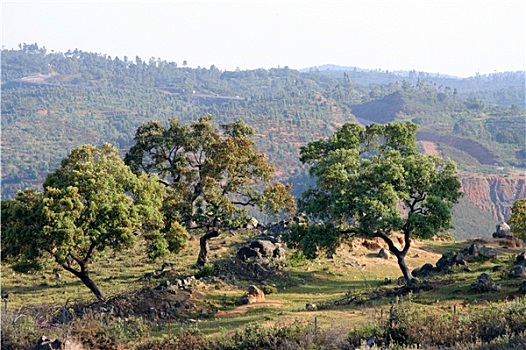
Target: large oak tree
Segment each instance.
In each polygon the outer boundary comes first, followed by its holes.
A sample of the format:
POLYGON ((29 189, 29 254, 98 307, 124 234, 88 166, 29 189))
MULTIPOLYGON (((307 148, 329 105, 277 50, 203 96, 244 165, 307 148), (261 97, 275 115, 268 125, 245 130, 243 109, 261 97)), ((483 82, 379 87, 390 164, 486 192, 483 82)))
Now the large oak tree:
POLYGON ((165 212, 168 220, 183 222, 187 229, 200 229, 203 233, 200 239, 200 251, 197 261, 199 267, 208 261, 208 240, 218 236, 223 228, 242 225, 249 220, 247 208, 255 206, 270 214, 278 214, 283 210, 292 211, 294 207, 294 200, 290 193, 290 187, 274 181, 274 169, 266 160, 264 154, 258 152, 252 139, 253 129, 242 121, 221 125, 220 130, 215 126, 212 117, 208 115, 189 125, 184 125, 174 118, 170 119, 168 127, 154 120, 139 127, 135 136, 135 143, 125 158, 126 163, 137 173, 157 174, 171 195, 165 203, 165 212))
POLYGON ((343 240, 357 236, 366 237, 378 237, 386 242, 390 250, 396 257, 400 268, 408 284, 412 283, 413 278, 405 261, 413 237, 427 238, 450 227, 452 206, 460 196, 460 184, 454 164, 434 156, 422 154, 417 151, 416 137, 417 125, 409 123, 371 124, 365 128, 355 123, 346 123, 330 138, 313 142, 301 148, 301 162, 311 166, 310 173, 316 180, 316 186, 303 193, 298 208, 310 218, 311 225, 293 227, 288 238, 290 243, 306 252, 307 256, 313 257, 323 250, 332 253, 343 240), (398 248, 390 235, 395 232, 403 232, 404 242, 402 247, 398 248))
POLYGON ((90 275, 90 266, 103 251, 111 250, 120 251, 131 248, 140 236, 146 238, 148 255, 153 259, 167 254, 170 249, 174 251, 181 249, 184 242, 184 228, 174 224, 167 225, 163 220, 161 208, 167 192, 157 179, 145 175, 137 176, 125 165, 116 148, 108 144, 104 144, 100 148, 89 145, 82 146, 72 151, 70 155, 62 161, 61 167, 47 176, 43 192, 28 190, 21 192, 12 200, 2 202, 2 261, 13 263, 13 267, 19 271, 26 272, 32 269, 41 269, 50 259, 81 280, 99 300, 105 300, 104 294, 90 275))

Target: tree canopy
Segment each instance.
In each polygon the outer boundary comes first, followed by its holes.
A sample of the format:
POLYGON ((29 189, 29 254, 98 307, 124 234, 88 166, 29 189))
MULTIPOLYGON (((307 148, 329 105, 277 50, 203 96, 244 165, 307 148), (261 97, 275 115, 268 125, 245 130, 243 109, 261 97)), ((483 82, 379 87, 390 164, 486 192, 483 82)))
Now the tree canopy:
POLYGON ((136 131, 135 144, 124 159, 136 173, 156 174, 166 186, 170 195, 170 200, 165 203, 165 211, 167 219, 186 223, 187 229, 203 229, 206 233, 201 237, 202 248, 198 261, 199 266, 207 261, 207 243, 208 239, 219 235, 219 230, 224 227, 238 226, 248 221, 248 207, 256 206, 269 214, 278 214, 284 209, 290 211, 294 210, 294 200, 290 193, 290 187, 273 180, 274 169, 266 160, 264 154, 258 152, 252 139, 253 129, 242 121, 222 125, 220 131, 214 126, 212 117, 208 115, 189 125, 184 125, 174 118, 170 119, 168 128, 155 120, 144 124, 136 131))
POLYGON ((310 173, 316 180, 316 186, 305 191, 299 201, 299 210, 307 215, 312 224, 305 226, 294 226, 288 238, 290 243, 306 252, 307 256, 313 257, 325 250, 331 253, 346 239, 356 236, 367 237, 381 237, 395 256, 407 282, 411 284, 412 276, 405 263, 405 257, 410 247, 411 237, 428 238, 440 231, 450 227, 452 206, 460 196, 460 185, 454 163, 417 152, 416 138, 417 124, 409 123, 370 124, 364 128, 355 123, 346 123, 330 138, 313 142, 301 148, 301 162, 311 166, 310 173), (389 235, 400 231, 404 236, 404 247, 397 247, 389 235))
POLYGON ((101 253, 109 249, 119 251, 132 247, 139 236, 143 236, 148 243, 147 251, 151 259, 165 255, 170 249, 175 250, 182 248, 184 233, 184 229, 175 225, 166 228, 161 210, 166 191, 154 177, 137 176, 125 165, 116 148, 108 144, 104 144, 99 148, 89 145, 82 146, 72 151, 70 155, 62 161, 61 167, 47 176, 43 192, 31 190, 21 192, 12 200, 2 202, 2 260, 13 263, 16 270, 26 272, 31 269, 40 269, 50 260, 55 262, 80 279, 95 295, 99 300, 104 300, 105 296, 89 275, 89 267, 101 253))
POLYGON ((526 240, 526 199, 520 199, 515 201, 511 209, 511 214, 510 218, 508 222, 510 223, 511 227, 511 232, 513 236, 526 240))

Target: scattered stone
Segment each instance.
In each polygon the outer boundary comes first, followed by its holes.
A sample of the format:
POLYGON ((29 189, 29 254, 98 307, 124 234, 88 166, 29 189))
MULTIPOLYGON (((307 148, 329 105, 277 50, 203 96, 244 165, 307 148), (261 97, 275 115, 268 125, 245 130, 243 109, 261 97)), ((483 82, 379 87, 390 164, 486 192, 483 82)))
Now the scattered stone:
POLYGON ((516 261, 517 263, 522 265, 526 265, 526 252, 524 252, 520 253, 516 258, 516 261))
POLYGON ((312 303, 307 303, 306 306, 306 310, 310 311, 314 311, 318 310, 318 308, 316 304, 312 303))
POLYGON ((501 265, 495 265, 492 269, 493 272, 499 272, 503 270, 503 266, 501 265))
POLYGON ((53 341, 48 338, 45 336, 41 336, 38 341, 37 344, 32 350, 61 350, 66 349, 66 348, 68 341, 64 342, 59 339, 54 339, 53 341))
POLYGON ((499 223, 501 224, 496 225, 496 231, 492 234, 493 238, 503 238, 510 237, 510 227, 507 223, 503 222, 499 223))
POLYGON ((239 302, 240 305, 254 304, 255 303, 260 302, 265 300, 265 296, 263 291, 257 287, 253 285, 250 285, 247 290, 247 295, 242 298, 239 302))
POLYGON ((435 269, 432 264, 428 263, 427 263, 423 265, 423 266, 412 271, 412 275, 416 277, 429 277, 432 272, 436 270, 435 269))
POLYGON ((381 248, 378 254, 379 256, 380 257, 384 259, 389 259, 390 257, 390 253, 387 249, 383 248, 381 248))
POLYGON ((480 250, 485 247, 482 243, 474 242, 473 242, 467 250, 467 253, 470 255, 475 257, 479 255, 480 250))
POLYGON ((237 256, 240 260, 245 261, 249 259, 250 258, 261 259, 262 257, 261 253, 259 251, 246 246, 240 248, 237 253, 237 256))
POLYGON ((511 271, 511 277, 516 278, 526 278, 526 267, 521 265, 517 265, 513 267, 511 271))
POLYGON ((488 273, 483 273, 477 278, 478 282, 470 286, 470 290, 473 291, 481 293, 488 292, 496 292, 501 290, 500 285, 493 283, 492 277, 487 274, 488 273))
POLYGON ((479 256, 483 257, 486 260, 492 260, 496 259, 497 255, 497 251, 494 249, 489 247, 483 246, 479 251, 479 256))
POLYGON ((249 247, 253 249, 258 249, 262 256, 267 257, 272 257, 273 253, 276 248, 275 244, 269 241, 265 240, 254 240, 256 241, 251 241, 249 247))

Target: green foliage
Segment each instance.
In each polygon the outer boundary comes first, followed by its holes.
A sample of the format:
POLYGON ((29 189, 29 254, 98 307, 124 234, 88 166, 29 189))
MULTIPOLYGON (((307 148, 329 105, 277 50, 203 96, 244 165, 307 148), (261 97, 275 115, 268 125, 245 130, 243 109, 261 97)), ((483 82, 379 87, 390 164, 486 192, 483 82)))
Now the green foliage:
POLYGON ((147 335, 150 330, 150 328, 142 318, 132 316, 125 318, 116 318, 109 315, 95 314, 88 312, 80 318, 75 318, 70 322, 64 326, 68 335, 78 339, 86 348, 106 350, 107 349, 123 349, 130 348, 130 345, 134 344, 140 339, 147 335))
POLYGON ((222 126, 223 134, 215 128, 211 116, 206 116, 189 125, 182 125, 176 118, 171 119, 168 129, 157 122, 150 122, 143 125, 138 129, 135 138, 136 143, 126 156, 126 161, 134 171, 158 174, 162 182, 166 184, 171 197, 171 203, 165 204, 165 210, 173 217, 178 217, 180 222, 193 222, 199 227, 209 227, 218 226, 222 223, 227 226, 238 225, 248 219, 247 211, 243 207, 256 206, 272 214, 278 214, 284 209, 291 211, 294 207, 294 201, 290 193, 290 188, 279 183, 273 183, 272 176, 275 169, 265 161, 263 153, 256 151, 254 141, 250 138, 254 131, 246 123, 239 121, 222 126))
POLYGON ((199 270, 195 275, 195 277, 199 279, 200 278, 212 276, 214 273, 215 268, 213 264, 209 263, 208 263, 203 264, 199 269, 199 270))
MULTIPOLYGON (((2 202, 2 261, 13 263, 15 269, 27 271, 31 268, 41 268, 49 261, 53 261, 82 280, 99 298, 103 298, 102 294, 88 275, 88 267, 103 252, 107 250, 121 251, 132 248, 139 234, 143 234, 148 243, 148 252, 151 259, 168 254, 171 242, 177 242, 176 238, 182 235, 175 225, 166 230, 160 210, 165 196, 164 188, 160 185, 155 177, 135 176, 120 157, 117 148, 105 143, 99 148, 87 144, 74 150, 62 162, 62 166, 53 173, 48 176, 44 184, 44 192, 37 192, 30 190, 20 192, 14 200, 2 202)), ((177 244, 172 243, 170 248, 181 249, 182 241, 177 244)))
MULTIPOLYGON (((302 249, 308 257, 315 257, 321 248, 332 253, 342 240, 354 235, 383 238, 388 244, 390 249, 399 259, 404 257, 408 250, 410 237, 430 238, 434 234, 450 227, 452 206, 460 196, 460 185, 454 163, 431 156, 417 153, 416 142, 417 125, 409 123, 372 124, 364 128, 356 124, 344 124, 330 139, 313 142, 301 148, 301 162, 311 165, 310 174, 316 178, 317 186, 306 191, 299 201, 299 210, 305 212, 315 224, 293 227, 287 239, 292 246, 302 249), (402 251, 395 247, 389 237, 391 232, 402 231, 406 241, 402 251)), ((403 273, 408 274, 401 265, 403 273)))
POLYGON ((510 226, 511 224, 511 232, 513 236, 526 240, 526 199, 520 199, 515 201, 511 209, 511 215, 509 221, 510 226))
POLYGON ((34 319, 31 315, 27 315, 20 312, 15 312, 3 310, 1 320, 1 349, 7 349, 18 350, 27 349, 31 346, 33 341, 38 338, 38 327, 34 319))

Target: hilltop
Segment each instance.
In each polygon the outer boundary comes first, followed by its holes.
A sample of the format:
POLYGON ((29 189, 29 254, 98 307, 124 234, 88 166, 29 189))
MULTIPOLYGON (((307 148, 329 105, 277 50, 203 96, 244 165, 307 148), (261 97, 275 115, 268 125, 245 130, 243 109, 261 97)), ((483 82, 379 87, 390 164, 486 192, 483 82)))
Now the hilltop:
POLYGON ((242 119, 254 128, 258 147, 276 168, 280 181, 293 183, 295 195, 299 195, 310 183, 307 169, 301 166, 298 159, 300 147, 312 141, 329 136, 345 122, 380 123, 395 121, 413 121, 421 127, 418 136, 422 150, 455 160, 465 179, 480 179, 481 186, 473 186, 473 180, 463 180, 464 188, 485 192, 479 195, 468 194, 462 206, 455 209, 455 234, 460 238, 491 234, 491 230, 482 232, 471 223, 481 219, 494 224, 508 217, 510 204, 524 193, 525 146, 523 138, 525 110, 519 106, 524 106, 524 72, 499 73, 462 79, 441 76, 420 72, 396 73, 335 68, 330 70, 316 69, 298 71, 287 68, 260 69, 245 71, 221 71, 215 67, 194 69, 157 59, 147 61, 112 58, 105 55, 74 50, 63 53, 49 52, 34 44, 22 46, 19 50, 2 50, 2 198, 12 198, 18 189, 27 187, 40 188, 46 175, 53 170, 71 149, 86 143, 99 144, 109 142, 117 145, 124 155, 133 142, 133 135, 140 124, 150 120, 165 121, 174 115, 184 122, 191 122, 210 112, 219 124, 242 119), (515 191, 503 190, 499 184, 518 186, 515 191))

